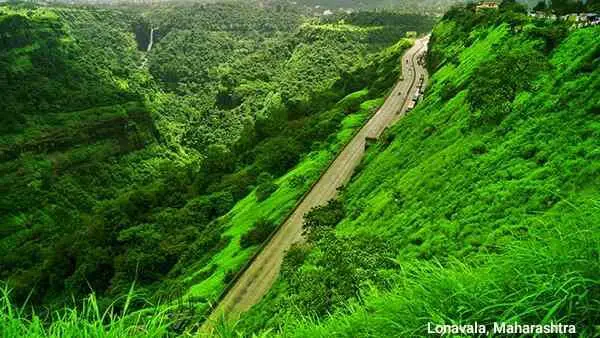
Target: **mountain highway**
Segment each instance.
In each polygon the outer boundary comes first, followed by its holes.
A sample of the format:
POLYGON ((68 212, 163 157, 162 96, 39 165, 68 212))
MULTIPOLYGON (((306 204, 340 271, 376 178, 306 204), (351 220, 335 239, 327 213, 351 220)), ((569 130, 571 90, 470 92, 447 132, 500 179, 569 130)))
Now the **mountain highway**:
POLYGON ((266 245, 210 314, 201 331, 206 332, 211 332, 212 323, 224 316, 229 319, 234 319, 259 301, 268 291, 276 279, 279 272, 285 252, 296 242, 302 241, 302 227, 304 215, 316 206, 323 205, 336 196, 338 188, 347 183, 364 155, 367 139, 377 139, 385 129, 403 116, 406 112, 406 108, 412 98, 421 75, 427 80, 427 73, 424 67, 417 62, 418 57, 426 50, 429 36, 416 40, 414 44, 404 55, 402 59, 402 76, 380 108, 344 148, 322 176, 266 245))

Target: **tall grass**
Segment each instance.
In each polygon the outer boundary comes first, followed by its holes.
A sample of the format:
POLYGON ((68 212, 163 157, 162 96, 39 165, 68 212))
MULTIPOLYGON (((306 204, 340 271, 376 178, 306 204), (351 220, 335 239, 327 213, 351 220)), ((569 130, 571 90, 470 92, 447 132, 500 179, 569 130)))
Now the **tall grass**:
POLYGON ((0 289, 0 337, 6 338, 21 337, 150 337, 162 337, 167 336, 169 327, 172 323, 166 310, 155 311, 155 307, 144 310, 129 312, 131 302, 134 298, 133 285, 125 299, 123 309, 117 313, 115 303, 111 304, 106 310, 101 311, 96 298, 93 293, 83 301, 81 306, 76 308, 65 308, 60 311, 56 311, 45 316, 28 310, 27 304, 17 307, 10 301, 10 290, 5 286, 0 289))
POLYGON ((492 326, 494 322, 529 324, 545 324, 556 323, 576 325, 578 336, 589 337, 600 335, 600 261, 599 257, 600 241, 600 208, 595 205, 540 220, 540 229, 531 231, 529 239, 509 244, 507 250, 500 254, 487 255, 483 254, 468 262, 453 261, 443 266, 436 262, 414 261, 400 264, 401 272, 390 292, 373 290, 364 295, 362 303, 355 302, 348 305, 346 309, 322 321, 309 317, 291 319, 279 334, 286 337, 355 337, 359 336, 386 337, 390 336, 410 337, 427 335, 427 323, 437 324, 480 323, 492 326))
POLYGON ((250 334, 239 328, 240 320, 233 320, 230 318, 221 317, 213 323, 215 324, 211 326, 212 332, 205 332, 201 330, 197 332, 197 337, 201 338, 208 337, 231 338, 239 338, 244 337, 261 338, 274 336, 273 329, 271 328, 264 331, 250 334))

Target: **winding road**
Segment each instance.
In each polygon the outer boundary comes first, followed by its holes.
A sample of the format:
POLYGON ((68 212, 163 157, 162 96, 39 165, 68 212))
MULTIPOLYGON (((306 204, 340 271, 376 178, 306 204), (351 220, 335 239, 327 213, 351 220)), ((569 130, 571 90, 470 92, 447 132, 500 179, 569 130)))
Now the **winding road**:
POLYGON ((323 205, 336 196, 337 190, 351 178, 354 170, 360 162, 365 152, 366 140, 378 138, 386 128, 403 116, 416 88, 419 78, 422 74, 427 80, 427 73, 424 67, 417 63, 418 56, 426 50, 429 36, 414 41, 414 45, 405 53, 402 59, 402 76, 382 106, 345 147, 323 175, 254 260, 216 307, 205 323, 201 331, 208 333, 212 332, 213 323, 223 316, 230 319, 234 319, 258 302, 268 291, 277 277, 285 253, 293 244, 302 240, 302 227, 304 215, 314 207, 323 205))

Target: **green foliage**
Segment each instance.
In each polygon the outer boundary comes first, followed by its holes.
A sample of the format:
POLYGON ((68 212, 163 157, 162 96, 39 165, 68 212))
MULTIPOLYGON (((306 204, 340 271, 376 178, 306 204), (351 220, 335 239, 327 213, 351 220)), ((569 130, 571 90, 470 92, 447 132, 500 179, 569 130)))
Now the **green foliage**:
MULTIPOLYGON (((11 336, 166 336, 171 323, 161 305, 156 311, 129 312, 148 303, 132 296, 131 281, 138 280, 140 294, 151 299, 181 297, 195 300, 201 314, 267 237, 382 100, 369 100, 384 95, 400 73, 399 59, 408 42, 400 39, 405 30, 422 31, 417 17, 386 13, 359 13, 306 21, 300 14, 281 5, 262 8, 230 3, 185 7, 162 7, 143 18, 129 11, 0 6, 0 82, 6 97, 0 132, 0 277, 8 281, 0 307, 0 331, 11 336), (49 319, 13 306, 9 298, 61 308, 68 294, 83 297, 91 288, 99 293, 78 307, 51 312, 49 319), (146 69, 139 50, 149 23, 159 31, 146 69)), ((310 212, 305 223, 307 242, 291 248, 284 261, 281 276, 270 294, 236 325, 219 328, 227 334, 266 332, 276 327, 281 336, 412 336, 424 334, 426 322, 560 322, 577 324, 579 334, 590 337, 598 320, 598 180, 598 35, 597 26, 568 32, 564 24, 529 20, 518 3, 506 1, 497 12, 475 11, 472 5, 453 7, 434 28, 428 57, 433 74, 426 99, 368 151, 364 163, 337 200, 310 212)))
POLYGON ((327 17, 320 20, 305 20, 296 9, 267 6, 262 9, 239 3, 219 3, 208 5, 185 7, 166 7, 150 12, 150 19, 156 23, 159 38, 153 51, 149 56, 150 71, 168 93, 160 96, 164 103, 160 105, 157 123, 162 130, 168 128, 167 137, 202 152, 212 143, 220 143, 228 146, 239 143, 238 137, 243 136, 246 150, 265 138, 278 136, 286 126, 286 121, 321 113, 348 94, 369 87, 371 91, 370 98, 377 97, 391 86, 399 74, 397 69, 383 73, 385 61, 397 65, 397 53, 389 52, 380 56, 375 55, 398 41, 406 30, 425 32, 433 23, 430 18, 389 12, 356 14, 341 21, 331 22, 327 17), (249 133, 247 121, 255 121, 254 133, 249 133), (374 82, 373 75, 376 71, 378 77, 374 82))
POLYGON ((0 89, 3 93, 3 104, 0 111, 0 133, 12 133, 22 130, 27 124, 28 118, 58 112, 67 107, 72 111, 130 101, 138 99, 133 85, 123 85, 138 73, 133 52, 135 48, 120 30, 122 17, 113 14, 105 15, 99 20, 100 13, 72 10, 60 10, 56 11, 41 9, 30 10, 2 7, 0 11, 0 66, 4 70, 0 76, 0 89), (94 33, 98 34, 92 38, 122 46, 110 52, 88 40, 94 33), (81 23, 89 20, 97 20, 98 29, 93 32, 79 29, 81 23), (94 67, 104 68, 105 72, 96 72, 94 67), (72 35, 71 31, 77 31, 76 35, 72 35), (111 58, 120 60, 115 62, 111 58))
POLYGON ((0 303, 0 332, 7 337, 79 337, 83 336, 104 337, 156 337, 167 336, 169 327, 173 324, 166 310, 154 313, 147 311, 129 311, 129 307, 138 297, 131 288, 122 305, 113 303, 106 310, 102 310, 94 293, 86 298, 78 308, 67 308, 47 314, 52 318, 51 324, 47 326, 45 316, 35 313, 29 316, 25 311, 26 304, 19 308, 12 303, 9 290, 3 285, 0 303))
POLYGON ((235 160, 230 150, 226 146, 219 144, 212 144, 207 148, 206 156, 203 167, 208 173, 228 173, 233 171, 235 167, 235 160))
POLYGON ((256 197, 258 202, 261 202, 268 198, 270 195, 278 189, 278 185, 273 182, 273 177, 267 173, 262 173, 258 176, 257 181, 258 185, 256 189, 256 197))
POLYGON ((473 76, 474 80, 469 86, 469 90, 466 100, 470 103, 473 114, 470 124, 475 126, 490 125, 498 124, 511 110, 511 103, 519 92, 535 90, 535 86, 532 82, 539 73, 546 66, 543 54, 539 52, 539 44, 537 40, 513 39, 503 44, 493 59, 479 65, 473 76))
POLYGON ((515 322, 524 323, 573 323, 582 336, 594 336, 598 319, 597 292, 598 261, 595 252, 599 242, 598 231, 599 169, 597 162, 598 137, 597 111, 599 27, 591 27, 563 33, 563 23, 550 24, 527 20, 512 27, 522 10, 505 9, 496 16, 479 14, 467 6, 451 10, 434 29, 430 56, 435 70, 425 100, 409 115, 400 120, 377 145, 369 148, 361 169, 340 194, 344 217, 328 223, 326 213, 316 213, 307 218, 319 231, 308 235, 308 246, 292 249, 273 290, 236 325, 241 334, 266 332, 275 327, 279 336, 426 336, 427 324, 515 322), (362 256, 352 258, 356 250, 362 256))
MULTIPOLYGON (((140 293, 153 302, 191 296, 200 314, 224 287, 223 279, 232 278, 252 252, 261 244, 337 153, 370 116, 400 72, 399 59, 409 42, 401 40, 405 30, 426 31, 433 20, 386 12, 384 20, 375 20, 376 12, 348 19, 357 24, 308 19, 291 7, 281 4, 262 8, 238 2, 154 8, 146 13, 145 8, 38 7, 32 4, 0 5, 0 85, 3 96, 0 121, 0 278, 8 283, 17 304, 29 299, 35 310, 46 305, 51 311, 62 308, 71 298, 80 299, 95 290, 100 312, 125 293, 135 279, 140 293), (150 29, 155 29, 152 49, 147 53, 150 29)), ((131 307, 145 306, 137 301, 131 307)))
POLYGON ((583 1, 579 0, 554 0, 550 2, 550 7, 552 11, 559 15, 569 14, 574 13, 581 12, 585 6, 583 1))
POLYGON ((303 226, 305 236, 307 237, 309 241, 316 241, 325 233, 330 232, 344 217, 344 212, 342 204, 336 200, 332 200, 325 206, 313 208, 311 211, 306 214, 303 226))
MULTIPOLYGON (((187 296, 192 297, 211 300, 216 298, 224 287, 224 277, 233 276, 256 250, 256 245, 243 251, 239 244, 241 236, 247 233, 252 225, 261 219, 276 220, 273 222, 281 222, 292 209, 297 201, 318 178, 320 174, 328 165, 333 158, 363 125, 364 123, 383 102, 382 98, 363 102, 359 111, 355 114, 345 116, 337 107, 330 112, 334 116, 342 115, 341 128, 333 137, 328 137, 326 142, 321 144, 308 154, 304 156, 303 160, 290 172, 276 180, 279 187, 268 199, 259 203, 253 193, 239 201, 229 214, 221 219, 223 228, 227 229, 224 233, 224 237, 231 239, 212 256, 209 262, 200 261, 188 268, 194 281, 197 277, 199 281, 190 288, 187 296)), ((323 128, 317 128, 321 133, 323 128)))
MULTIPOLYGON (((456 2, 452 0, 406 0, 400 1, 378 0, 373 0, 366 2, 357 2, 353 0, 301 0, 294 2, 299 5, 307 7, 308 10, 321 14, 324 8, 335 10, 344 13, 341 9, 347 9, 358 10, 360 15, 361 11, 378 9, 380 12, 383 9, 392 9, 406 13, 413 13, 432 12, 436 13, 443 11, 456 2)), ((374 16, 368 16, 374 20, 378 19, 374 16)))
MULTIPOLYGON (((400 39, 405 30, 426 31, 418 17, 385 13, 361 13, 307 20, 285 5, 258 7, 231 3, 180 7, 162 7, 142 18, 131 11, 0 6, 0 83, 7 98, 0 131, 0 277, 8 281, 0 307, 0 331, 11 336, 166 336, 171 323, 170 304, 135 313, 129 309, 148 305, 145 299, 193 298, 198 313, 202 313, 273 230, 370 114, 400 73, 400 56, 409 43, 400 39), (99 294, 73 309, 51 310, 48 319, 12 305, 10 298, 62 308, 68 294, 83 297, 91 288, 99 294), (146 69, 139 50, 149 23, 159 31, 146 69), (132 297, 131 283, 135 278, 142 298, 132 297)), ((284 259, 281 276, 270 293, 235 325, 218 328, 225 334, 274 332, 283 336, 422 336, 427 322, 481 322, 574 323, 582 336, 592 336, 598 319, 598 187, 598 48, 598 27, 569 31, 563 23, 539 22, 526 18, 520 5, 507 0, 497 12, 475 11, 472 5, 454 7, 434 29, 428 58, 433 74, 425 100, 367 153, 362 167, 336 200, 309 213, 304 224, 308 242, 294 246, 284 259)))
POLYGON ((242 249, 244 249, 253 246, 262 244, 275 229, 275 225, 271 222, 265 219, 259 219, 254 225, 254 227, 247 233, 241 237, 240 241, 240 245, 242 249))
POLYGON ((275 137, 277 138, 272 138, 260 144, 256 149, 256 161, 257 167, 261 170, 266 171, 278 176, 284 173, 298 162, 300 150, 300 145, 296 142, 284 137, 275 137))
POLYGON ((536 38, 541 38, 545 43, 544 53, 548 53, 556 48, 556 47, 568 34, 568 27, 565 25, 559 25, 553 24, 548 26, 540 25, 529 25, 524 27, 524 29, 531 37, 536 38))
MULTIPOLYGON (((167 168, 158 168, 146 173, 145 189, 127 188, 144 180, 135 163, 147 164, 148 157, 155 157, 157 135, 148 107, 144 101, 142 87, 148 85, 147 78, 137 64, 135 41, 127 34, 129 15, 110 11, 48 8, 30 8, 2 6, 0 10, 0 24, 3 28, 0 81, 4 102, 0 116, 16 119, 19 123, 2 124, 0 132, 0 210, 0 223, 4 229, 0 242, 2 279, 7 279, 16 300, 22 301, 31 293, 30 300, 35 304, 46 302, 50 304, 69 301, 59 295, 66 289, 75 295, 88 294, 91 286, 102 296, 120 266, 135 272, 134 262, 145 256, 134 248, 128 264, 116 264, 117 260, 124 261, 117 237, 122 227, 131 225, 131 218, 148 214, 148 208, 157 205, 157 200, 166 196, 168 188, 160 183, 149 184, 148 176, 161 176, 167 168), (12 67, 25 59, 31 60, 27 67, 12 67)), ((174 194, 165 200, 174 204, 180 203, 178 196, 174 194)), ((144 218, 137 225, 147 223, 144 218)))
POLYGON ((546 2, 546 0, 541 0, 531 9, 536 12, 542 11, 542 12, 547 10, 548 6, 548 5, 546 2))
POLYGON ((285 319, 290 313, 323 317, 342 307, 346 301, 359 297, 361 288, 367 282, 383 286, 385 273, 372 268, 376 267, 383 270, 393 268, 393 262, 385 257, 393 251, 382 239, 370 234, 364 234, 354 237, 336 238, 334 228, 345 217, 342 202, 332 200, 325 206, 315 208, 307 214, 303 225, 308 244, 294 246, 286 255, 274 297, 252 309, 242 320, 238 328, 251 328, 255 330, 262 328, 279 327, 285 324, 285 319))
POLYGON ((311 337, 328 336, 340 337, 363 336, 420 336, 427 332, 427 322, 439 324, 450 322, 466 324, 475 322, 488 325, 489 331, 493 322, 549 324, 553 321, 575 325, 579 336, 590 337, 595 335, 594 325, 598 320, 598 286, 596 277, 600 271, 594 251, 599 239, 591 225, 598 223, 598 209, 584 204, 582 208, 590 207, 590 214, 582 209, 566 211, 564 215, 554 214, 553 221, 536 230, 534 236, 545 240, 522 241, 511 244, 502 255, 483 254, 477 257, 475 265, 456 260, 442 266, 434 262, 412 261, 399 262, 400 273, 390 291, 384 292, 373 289, 365 294, 362 302, 352 302, 328 319, 319 322, 310 318, 289 320, 283 327, 279 336, 311 337))

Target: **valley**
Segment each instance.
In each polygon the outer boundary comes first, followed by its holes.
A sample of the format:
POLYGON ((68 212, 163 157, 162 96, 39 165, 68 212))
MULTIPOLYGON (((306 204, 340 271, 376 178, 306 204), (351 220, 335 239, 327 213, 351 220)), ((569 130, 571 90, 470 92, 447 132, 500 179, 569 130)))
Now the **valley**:
POLYGON ((292 245, 302 240, 302 226, 305 214, 314 208, 323 205, 336 196, 337 192, 349 179, 361 159, 365 149, 367 137, 377 138, 381 133, 398 114, 399 109, 402 115, 413 96, 402 93, 410 93, 415 91, 417 78, 426 71, 415 62, 416 58, 424 53, 427 45, 427 39, 418 39, 401 59, 402 65, 411 65, 403 67, 402 79, 391 92, 382 106, 364 125, 341 151, 303 198, 295 209, 270 238, 258 254, 251 259, 251 263, 235 281, 208 320, 209 324, 225 314, 232 317, 246 311, 253 305, 268 291, 278 274, 283 257, 292 245), (399 104, 398 98, 402 98, 399 104))
POLYGON ((11 337, 93 336, 97 337, 246 336, 315 337, 424 336, 431 327, 486 325, 500 323, 573 325, 580 337, 597 335, 600 266, 597 259, 600 191, 598 151, 600 26, 568 13, 597 9, 595 1, 538 5, 534 12, 520 2, 507 0, 482 4, 427 1, 422 8, 407 1, 400 8, 386 2, 362 5, 341 1, 315 3, 217 1, 190 3, 76 5, 13 2, 0 4, 0 330, 11 337))

